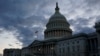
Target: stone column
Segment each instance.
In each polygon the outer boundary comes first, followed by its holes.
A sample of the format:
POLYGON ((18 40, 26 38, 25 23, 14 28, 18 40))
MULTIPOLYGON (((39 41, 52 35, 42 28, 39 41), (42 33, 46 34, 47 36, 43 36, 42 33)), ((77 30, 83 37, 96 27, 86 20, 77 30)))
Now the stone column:
POLYGON ((50 53, 49 46, 51 45, 48 45, 48 55, 50 53))
POLYGON ((55 36, 55 29, 54 31, 54 38, 55 36))
POLYGON ((49 31, 48 33, 48 38, 49 36, 49 31))
POLYGON ((57 38, 58 36, 58 32, 60 31, 57 31, 57 38))
POLYGON ((90 44, 90 53, 92 50, 92 43, 91 39, 89 40, 90 44))
POLYGON ((47 45, 47 55, 49 52, 49 45, 47 45))
POLYGON ((48 46, 47 52, 48 51, 47 53, 49 54, 50 49, 49 51, 49 44, 48 46))
POLYGON ((49 38, 51 35, 51 30, 49 33, 49 38))
POLYGON ((44 56, 44 43, 42 47, 43 48, 42 51, 43 56, 44 56))
POLYGON ((49 31, 48 34, 48 38, 50 34, 50 33, 49 31))
POLYGON ((59 36, 61 36, 61 31, 59 29, 59 36))
POLYGON ((45 49, 44 47, 45 50, 44 53, 47 53, 47 45, 45 45, 45 49))
POLYGON ((44 45, 44 56, 47 56, 45 55, 47 51, 46 50, 46 45, 44 45))
POLYGON ((100 34, 98 33, 97 32, 98 40, 97 38, 98 44, 98 52, 99 56, 100 56, 100 34))
POLYGON ((52 49, 53 47, 52 52, 52 56, 55 56, 53 55, 54 49, 54 47, 52 43, 52 49))
POLYGON ((52 43, 50 46, 50 53, 52 56, 52 43))
POLYGON ((48 54, 48 44, 46 50, 47 50, 46 54, 48 54))
POLYGON ((94 43, 95 49, 96 52, 97 44, 96 46, 97 42, 96 44, 96 39, 94 39, 94 43))
POLYGON ((52 31, 52 37, 54 37, 54 31, 52 31))
POLYGON ((64 29, 63 31, 63 37, 64 35, 64 29))
POLYGON ((49 46, 49 56, 51 53, 51 43, 49 46))

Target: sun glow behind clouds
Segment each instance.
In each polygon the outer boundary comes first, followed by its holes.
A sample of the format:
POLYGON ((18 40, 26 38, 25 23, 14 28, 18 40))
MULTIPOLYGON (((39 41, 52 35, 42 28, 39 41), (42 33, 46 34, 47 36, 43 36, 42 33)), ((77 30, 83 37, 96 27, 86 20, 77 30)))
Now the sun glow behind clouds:
POLYGON ((1 31, 0 36, 0 45, 1 43, 0 48, 0 53, 2 53, 3 49, 6 48, 21 48, 22 47, 22 43, 17 40, 16 38, 15 31, 9 31, 2 29, 0 29, 0 33, 1 31))

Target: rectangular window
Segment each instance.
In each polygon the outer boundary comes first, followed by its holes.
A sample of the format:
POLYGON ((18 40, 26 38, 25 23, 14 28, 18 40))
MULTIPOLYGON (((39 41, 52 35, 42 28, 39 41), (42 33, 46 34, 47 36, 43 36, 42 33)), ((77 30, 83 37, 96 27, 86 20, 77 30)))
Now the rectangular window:
POLYGON ((79 43, 79 41, 76 42, 79 43))
POLYGON ((77 49, 78 52, 80 48, 80 47, 78 44, 77 49))
POLYGON ((70 48, 68 46, 67 48, 68 52, 70 52, 70 48))
POLYGON ((64 47, 62 48, 63 54, 65 52, 64 47))
POLYGON ((62 53, 62 51, 60 47, 59 49, 59 53, 62 53))
POLYGON ((72 46, 73 52, 75 52, 75 48, 76 47, 72 46))

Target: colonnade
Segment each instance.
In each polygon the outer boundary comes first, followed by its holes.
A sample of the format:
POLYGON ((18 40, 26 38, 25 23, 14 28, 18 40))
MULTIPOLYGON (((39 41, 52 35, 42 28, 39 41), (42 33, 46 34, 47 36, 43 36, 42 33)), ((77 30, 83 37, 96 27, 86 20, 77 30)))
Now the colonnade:
POLYGON ((97 38, 92 38, 94 39, 89 39, 88 43, 89 41, 89 52, 88 50, 89 53, 94 55, 98 55, 98 45, 97 38))
POLYGON ((52 30, 54 31, 50 31, 45 34, 45 37, 48 37, 46 38, 51 37, 59 37, 67 35, 67 31, 65 30, 52 30))

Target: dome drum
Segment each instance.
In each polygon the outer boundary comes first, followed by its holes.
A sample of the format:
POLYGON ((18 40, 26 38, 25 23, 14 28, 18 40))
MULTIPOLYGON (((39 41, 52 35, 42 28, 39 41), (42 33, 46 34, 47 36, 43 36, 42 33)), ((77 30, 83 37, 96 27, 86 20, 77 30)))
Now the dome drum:
POLYGON ((54 31, 49 31, 45 32, 45 37, 48 38, 55 38, 59 37, 60 38, 64 36, 70 36, 71 34, 72 33, 65 30, 52 30, 54 31))

